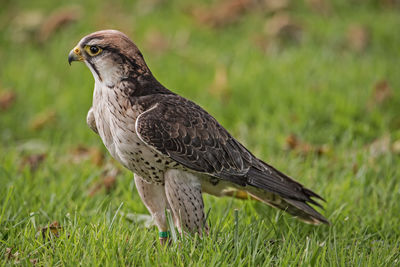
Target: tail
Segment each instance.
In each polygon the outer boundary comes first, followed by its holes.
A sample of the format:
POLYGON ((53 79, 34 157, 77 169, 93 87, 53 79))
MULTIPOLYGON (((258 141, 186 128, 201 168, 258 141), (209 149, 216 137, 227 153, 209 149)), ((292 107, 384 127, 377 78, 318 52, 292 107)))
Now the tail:
POLYGON ((283 198, 278 195, 256 188, 247 186, 245 189, 251 197, 264 203, 287 212, 292 215, 296 217, 306 223, 317 225, 322 223, 325 224, 329 224, 329 221, 312 207, 307 203, 302 201, 290 199, 283 198))
POLYGON ((245 189, 249 194, 261 201, 272 206, 283 210, 305 222, 312 224, 321 224, 319 223, 329 224, 328 220, 315 210, 310 204, 323 208, 314 198, 325 201, 321 196, 306 188, 304 186, 278 170, 259 159, 258 164, 252 166, 246 174, 247 182, 245 189))
POLYGON ((247 194, 253 198, 271 206, 285 211, 303 221, 315 225, 323 223, 329 225, 329 221, 312 207, 311 204, 323 208, 315 199, 325 200, 320 196, 271 166, 260 160, 248 170, 244 177, 233 177, 236 179, 229 179, 232 175, 226 175, 226 179, 231 181, 219 182, 218 186, 206 181, 202 184, 203 191, 210 194, 218 196, 232 196, 238 198, 248 198, 247 194), (247 178, 245 184, 239 184, 234 182, 239 179, 247 178))
POLYGON ((227 196, 245 200, 250 198, 264 203, 268 205, 282 210, 296 217, 306 223, 317 225, 322 223, 325 224, 329 224, 329 221, 312 207, 305 202, 300 201, 291 199, 287 199, 283 198, 276 194, 257 188, 249 186, 244 187, 235 185, 234 187, 230 186, 223 185, 219 188, 211 185, 203 184, 203 192, 219 197, 223 196, 227 196))

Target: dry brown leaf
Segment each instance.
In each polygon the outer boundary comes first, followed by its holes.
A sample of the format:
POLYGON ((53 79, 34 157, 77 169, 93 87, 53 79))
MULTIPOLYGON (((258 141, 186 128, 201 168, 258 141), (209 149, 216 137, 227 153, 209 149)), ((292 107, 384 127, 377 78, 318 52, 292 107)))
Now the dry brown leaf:
POLYGON ((253 0, 223 0, 208 8, 200 7, 192 8, 191 12, 193 16, 199 23, 207 25, 213 27, 220 27, 236 22, 241 16, 247 10, 254 4, 253 0))
POLYGON ((13 248, 6 248, 5 252, 4 256, 5 254, 5 259, 6 261, 10 261, 12 260, 14 264, 18 264, 20 263, 19 258, 19 251, 17 251, 14 253, 12 253, 13 248))
POLYGON ((72 162, 76 164, 78 164, 82 162, 82 161, 89 160, 94 164, 98 166, 102 166, 104 162, 105 156, 102 150, 97 147, 87 147, 83 145, 78 145, 78 146, 74 148, 71 150, 72 162))
POLYGON ((12 252, 12 248, 6 248, 5 255, 6 260, 9 260, 13 258, 14 256, 14 254, 12 252))
POLYGON ((214 80, 213 82, 209 88, 209 93, 214 96, 219 98, 220 99, 224 102, 228 102, 231 96, 231 92, 228 83, 228 79, 226 67, 222 65, 216 67, 214 80))
POLYGON ((329 2, 325 0, 305 0, 306 4, 310 7, 310 9, 317 13, 325 15, 331 13, 332 9, 330 2, 329 2))
POLYGON ((255 45, 265 52, 269 52, 279 50, 283 47, 287 45, 295 44, 299 44, 301 40, 303 33, 303 27, 296 21, 286 12, 279 12, 267 20, 264 27, 264 34, 255 36, 254 41, 255 45))
POLYGON ((53 238, 54 237, 59 238, 61 233, 63 229, 56 220, 50 224, 50 225, 42 227, 39 232, 41 233, 43 239, 45 240, 49 240, 53 238))
POLYGON ((145 37, 145 47, 151 50, 152 52, 161 54, 162 53, 166 52, 169 48, 170 44, 166 37, 159 31, 148 31, 145 37))
POLYGON ((107 194, 108 194, 115 188, 116 184, 116 177, 114 176, 108 176, 103 179, 104 188, 105 188, 107 194))
POLYGON ((119 175, 120 171, 117 169, 113 168, 113 169, 105 171, 103 173, 99 181, 96 182, 89 190, 89 196, 93 196, 97 193, 104 188, 106 193, 109 194, 116 186, 117 176, 119 175))
POLYGON ((41 164, 45 159, 47 155, 43 153, 39 154, 34 154, 28 155, 23 157, 20 166, 20 170, 22 170, 26 167, 30 167, 29 168, 31 172, 35 172, 41 164))
POLYGON ((44 20, 41 24, 39 31, 38 30, 37 40, 42 43, 46 42, 56 31, 67 25, 71 23, 79 20, 81 16, 81 8, 78 6, 72 6, 68 7, 63 7, 54 11, 46 18, 44 20))
POLYGON ((212 6, 207 8, 203 7, 197 7, 192 9, 191 12, 192 16, 200 23, 208 26, 215 27, 222 27, 236 22, 248 11, 262 10, 265 13, 271 13, 281 11, 285 9, 289 6, 289 0, 221 0, 212 6))
POLYGON ((291 41, 292 42, 299 42, 301 38, 302 32, 302 28, 299 23, 294 20, 288 13, 284 12, 280 12, 268 19, 265 25, 265 31, 268 37, 271 38, 291 41))
POLYGON ((372 104, 372 106, 376 104, 379 105, 383 104, 385 102, 393 96, 392 88, 390 86, 387 80, 380 80, 382 81, 378 81, 374 86, 372 97, 370 100, 370 107, 372 104))
POLYGON ((320 155, 326 154, 330 151, 330 147, 326 145, 322 145, 316 146, 317 145, 312 145, 308 143, 300 141, 298 137, 294 134, 290 134, 286 139, 286 144, 288 149, 296 152, 302 155, 305 155, 313 153, 320 155))
POLYGON ((380 0, 379 2, 381 6, 385 7, 386 8, 400 8, 400 0, 380 0))
POLYGON ((31 121, 29 127, 32 130, 36 131, 42 129, 42 128, 55 122, 56 116, 56 112, 53 110, 47 110, 43 112, 36 115, 31 121))
POLYGON ((347 41, 348 47, 352 50, 356 52, 363 52, 367 47, 370 41, 370 34, 368 29, 366 26, 359 24, 350 24, 347 30, 347 41))
POLYGON ((90 158, 92 163, 98 166, 102 166, 104 162, 105 156, 102 150, 97 147, 92 147, 90 150, 90 158))
POLYGON ((16 93, 13 91, 1 91, 0 94, 0 110, 4 111, 5 110, 9 109, 15 102, 16 98, 16 93))

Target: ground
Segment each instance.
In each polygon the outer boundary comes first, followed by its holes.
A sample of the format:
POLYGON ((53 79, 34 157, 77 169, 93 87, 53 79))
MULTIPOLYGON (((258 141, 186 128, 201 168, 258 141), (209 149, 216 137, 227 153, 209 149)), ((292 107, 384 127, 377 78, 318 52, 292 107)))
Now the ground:
POLYGON ((242 0, 243 5, 216 4, 216 0, 201 4, 187 1, 114 1, 110 3, 95 1, 76 1, 76 6, 65 6, 63 2, 45 0, 29 1, 3 1, 0 16, 0 139, 0 260, 3 266, 15 263, 43 265, 119 265, 212 266, 216 265, 395 266, 400 262, 400 188, 399 175, 400 155, 400 77, 399 73, 400 43, 400 9, 398 1, 300 1, 287 5, 281 0, 282 7, 254 6, 242 0), (326 199, 325 210, 320 210, 331 222, 330 226, 310 226, 257 202, 204 196, 211 232, 206 238, 184 238, 167 247, 159 245, 156 228, 140 221, 148 214, 137 193, 130 173, 111 160, 98 137, 86 125, 86 113, 90 106, 94 81, 89 71, 83 64, 67 65, 68 53, 83 35, 103 28, 115 28, 127 33, 141 49, 153 73, 165 86, 203 106, 256 155, 294 177, 326 199))

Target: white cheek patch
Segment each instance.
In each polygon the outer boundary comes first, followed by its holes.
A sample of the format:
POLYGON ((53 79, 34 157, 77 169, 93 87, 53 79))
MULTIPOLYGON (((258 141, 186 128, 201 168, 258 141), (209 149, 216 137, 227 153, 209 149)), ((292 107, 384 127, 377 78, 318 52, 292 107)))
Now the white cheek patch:
POLYGON ((105 83, 107 87, 111 88, 115 86, 115 84, 118 80, 120 75, 118 75, 119 71, 117 66, 115 66, 115 62, 105 59, 103 60, 102 60, 100 64, 98 64, 99 71, 101 74, 102 78, 105 83))
POLYGON ((95 66, 96 70, 93 67, 89 62, 85 61, 86 64, 91 71, 96 83, 103 84, 109 88, 113 88, 118 80, 119 75, 119 71, 117 66, 115 66, 114 62, 113 62, 106 57, 104 58, 101 57, 97 58, 93 58, 91 62, 91 63, 95 66), (97 69, 98 73, 96 72, 97 69))

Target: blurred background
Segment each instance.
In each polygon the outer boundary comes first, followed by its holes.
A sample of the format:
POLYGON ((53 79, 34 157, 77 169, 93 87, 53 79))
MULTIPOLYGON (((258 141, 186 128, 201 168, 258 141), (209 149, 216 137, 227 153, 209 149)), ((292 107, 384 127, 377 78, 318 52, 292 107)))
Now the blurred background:
POLYGON ((117 29, 129 35, 142 51, 155 76, 168 88, 197 102, 209 110, 229 129, 255 149, 267 152, 281 146, 288 134, 294 133, 313 143, 334 144, 367 143, 390 131, 394 139, 399 139, 400 118, 396 113, 399 102, 395 90, 399 86, 398 69, 400 35, 396 34, 399 27, 399 0, 345 1, 307 0, 303 1, 273 0, 165 1, 161 0, 133 1, 77 1, 67 5, 56 1, 2 1, 0 14, 1 70, 1 131, 0 138, 2 146, 32 138, 40 138, 49 142, 73 143, 78 142, 98 144, 98 140, 85 127, 85 115, 91 104, 93 81, 91 74, 82 63, 68 67, 66 58, 69 51, 86 34, 102 29, 117 29))
MULTIPOLYGON (((325 213, 333 223, 343 224, 350 218, 352 225, 372 226, 389 235, 399 223, 395 215, 400 209, 395 199, 400 197, 400 188, 398 179, 400 158, 400 31, 400 0, 307 0, 301 1, 279 0, 216 0, 198 1, 176 0, 98 1, 0 0, 0 199, 4 202, 7 195, 11 194, 2 220, 10 223, 34 211, 38 225, 55 220, 62 221, 66 213, 76 209, 89 219, 106 200, 115 208, 124 200, 124 213, 147 213, 134 190, 131 175, 110 158, 99 139, 86 125, 86 114, 91 105, 94 82, 91 73, 84 64, 68 65, 67 58, 69 52, 83 36, 100 29, 116 29, 125 33, 137 44, 154 75, 166 87, 204 107, 256 155, 299 180, 328 200, 325 213)), ((206 197, 206 206, 229 201, 206 197)), ((224 209, 215 208, 211 217, 216 215, 224 209)), ((252 209, 239 202, 233 202, 244 209, 252 209)), ((272 216, 276 213, 268 210, 263 213, 272 216)))

